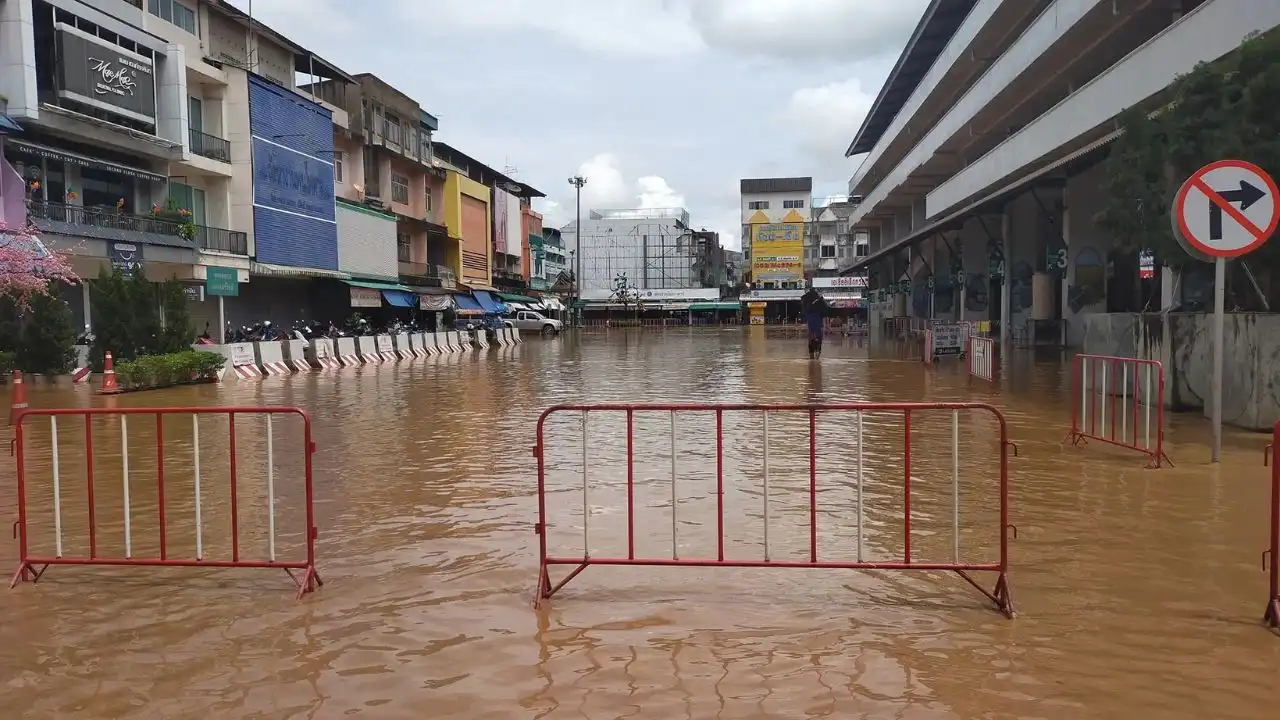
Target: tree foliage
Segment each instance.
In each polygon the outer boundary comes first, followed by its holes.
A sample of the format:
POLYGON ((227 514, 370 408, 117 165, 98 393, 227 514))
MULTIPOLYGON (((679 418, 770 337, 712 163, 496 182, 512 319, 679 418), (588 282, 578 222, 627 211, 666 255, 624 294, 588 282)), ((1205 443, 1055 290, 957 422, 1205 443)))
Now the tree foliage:
POLYGON ((69 372, 76 361, 74 346, 77 334, 72 312, 67 302, 53 294, 49 287, 30 294, 25 304, 19 304, 19 300, 12 296, 0 296, 0 351, 10 354, 14 368, 30 373, 59 374, 69 372))
POLYGON ((160 337, 160 350, 165 353, 179 353, 189 350, 196 334, 192 321, 187 299, 182 283, 175 279, 170 279, 161 285, 160 290, 161 303, 164 309, 164 322, 160 337))
MULTIPOLYGON (((1172 202, 1180 186, 1192 173, 1209 162, 1226 158, 1252 161, 1274 176, 1280 173, 1280 31, 1272 31, 1247 40, 1238 50, 1217 61, 1200 65, 1174 82, 1162 99, 1168 103, 1162 108, 1132 107, 1118 119, 1124 134, 1116 140, 1104 168, 1102 188, 1106 203, 1097 216, 1098 224, 1110 233, 1118 251, 1151 250, 1159 263, 1182 268, 1193 261, 1173 233, 1171 222, 1172 202)), ((1273 276, 1280 281, 1280 242, 1273 241, 1246 258, 1260 281, 1269 284, 1273 276)))
POLYGON ((142 355, 163 353, 157 287, 140 272, 129 276, 117 268, 103 269, 90 286, 94 343, 91 350, 91 365, 100 367, 105 351, 111 351, 115 360, 130 360, 142 355))

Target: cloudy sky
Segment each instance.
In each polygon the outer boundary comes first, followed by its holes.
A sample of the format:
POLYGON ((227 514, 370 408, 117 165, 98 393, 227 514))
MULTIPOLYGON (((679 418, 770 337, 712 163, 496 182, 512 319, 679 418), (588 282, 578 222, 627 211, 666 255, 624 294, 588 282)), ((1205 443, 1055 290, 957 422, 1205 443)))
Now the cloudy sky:
MULTIPOLYGON (((561 225, 572 218, 574 196, 566 178, 576 173, 588 178, 582 202, 585 208, 687 207, 695 225, 719 230, 727 245, 738 246, 738 180, 744 177, 812 175, 818 196, 842 194, 857 162, 842 155, 928 0, 253 0, 254 16, 350 73, 372 72, 412 97, 441 120, 438 138, 548 194, 540 206, 550 224, 561 225)), ((250 0, 232 0, 246 10, 250 0)))

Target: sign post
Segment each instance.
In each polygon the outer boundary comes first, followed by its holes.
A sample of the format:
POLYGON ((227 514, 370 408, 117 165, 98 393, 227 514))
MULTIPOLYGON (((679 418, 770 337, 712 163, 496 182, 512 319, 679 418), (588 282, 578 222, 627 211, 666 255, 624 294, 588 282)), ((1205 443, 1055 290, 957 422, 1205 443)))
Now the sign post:
POLYGON ((1264 244, 1280 223, 1280 188, 1266 172, 1252 163, 1236 160, 1221 160, 1209 164, 1196 171, 1181 187, 1174 202, 1174 214, 1179 236, 1197 252, 1213 258, 1215 265, 1215 284, 1211 415, 1213 439, 1211 461, 1219 463, 1222 437, 1222 401, 1224 374, 1224 331, 1226 260, 1247 254, 1264 244))

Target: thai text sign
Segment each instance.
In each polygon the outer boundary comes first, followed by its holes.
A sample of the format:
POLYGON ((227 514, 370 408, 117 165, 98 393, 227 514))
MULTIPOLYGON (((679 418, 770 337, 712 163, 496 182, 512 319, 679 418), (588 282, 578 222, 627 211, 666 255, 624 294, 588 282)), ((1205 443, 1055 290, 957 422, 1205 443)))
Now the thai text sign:
POLYGON ((350 307, 377 308, 382 306, 382 296, 379 290, 359 287, 350 287, 350 307))
POLYGON ((932 326, 933 338, 933 355, 959 355, 963 353, 964 343, 967 339, 968 323, 939 323, 932 326))
POLYGON ((751 225, 751 251, 752 255, 751 268, 753 281, 800 282, 803 278, 803 247, 804 223, 770 223, 751 225))

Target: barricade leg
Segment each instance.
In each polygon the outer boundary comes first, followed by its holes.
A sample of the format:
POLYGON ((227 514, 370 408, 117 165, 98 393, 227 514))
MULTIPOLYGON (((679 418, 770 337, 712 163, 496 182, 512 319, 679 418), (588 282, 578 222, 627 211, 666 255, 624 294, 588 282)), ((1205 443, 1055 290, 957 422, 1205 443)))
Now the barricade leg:
MULTIPOLYGON (((534 529, 539 538, 539 564, 535 605, 549 600, 590 565, 631 566, 915 570, 953 571, 989 599, 1000 613, 1011 618, 1015 613, 1008 577, 1009 532, 1017 533, 1009 518, 1008 457, 1010 446, 1006 420, 996 408, 982 403, 847 403, 827 405, 755 405, 737 404, 633 405, 615 404, 554 406, 539 416, 534 452, 538 469, 538 519, 534 529), (965 562, 960 557, 960 411, 964 410, 977 410, 992 414, 999 425, 999 538, 999 558, 990 562, 965 562), (903 505, 903 548, 900 560, 870 561, 863 557, 864 515, 862 502, 864 495, 863 415, 871 411, 901 418, 903 459, 901 476, 903 505), (912 547, 913 418, 916 414, 947 412, 951 421, 951 480, 953 552, 950 561, 922 560, 912 547), (818 416, 839 412, 854 414, 857 452, 852 460, 856 473, 857 529, 856 560, 819 559, 817 430, 818 416), (727 557, 725 543, 725 414, 731 412, 755 413, 761 418, 763 462, 762 490, 764 523, 763 560, 727 557), (771 558, 769 532, 771 489, 770 448, 770 415, 784 412, 805 413, 808 427, 807 490, 807 557, 801 561, 771 558), (677 413, 713 414, 715 425, 715 552, 708 558, 682 558, 677 541, 679 504, 677 494, 676 451, 677 413), (592 523, 588 448, 592 446, 588 433, 591 413, 621 413, 625 415, 626 466, 625 507, 625 555, 600 556, 591 554, 589 530, 592 523), (582 555, 553 555, 548 549, 547 467, 546 420, 553 414, 581 414, 582 555), (671 444, 671 552, 669 557, 638 554, 636 543, 636 513, 650 506, 636 498, 636 447, 648 444, 636 438, 635 417, 639 413, 668 415, 671 444), (994 586, 983 585, 974 575, 979 572, 995 573, 994 586), (558 581, 552 578, 552 566, 567 566, 570 570, 558 581)), ((651 469, 643 482, 652 483, 651 469)))
MULTIPOLYGON (((1271 499, 1269 530, 1269 547, 1263 554, 1263 567, 1269 574, 1269 585, 1268 600, 1263 617, 1263 622, 1272 630, 1280 630, 1280 555, 1280 463, 1273 463, 1271 470, 1271 499)), ((1280 439, 1280 421, 1273 427, 1273 442, 1266 447, 1271 450, 1280 439)))

